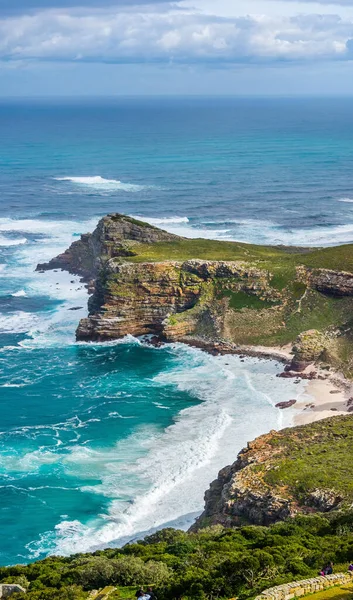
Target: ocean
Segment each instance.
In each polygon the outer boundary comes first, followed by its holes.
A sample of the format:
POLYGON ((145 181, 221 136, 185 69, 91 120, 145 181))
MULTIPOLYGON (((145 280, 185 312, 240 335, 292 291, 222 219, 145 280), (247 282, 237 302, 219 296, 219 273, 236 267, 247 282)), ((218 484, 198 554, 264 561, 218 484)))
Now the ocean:
POLYGON ((276 378, 282 367, 277 362, 232 356, 216 357, 178 343, 155 349, 132 337, 110 344, 75 344, 74 332, 79 319, 86 314, 87 293, 79 278, 60 272, 35 273, 36 264, 57 255, 83 232, 92 231, 101 215, 114 211, 136 216, 180 235, 273 244, 329 245, 353 242, 353 113, 350 99, 335 99, 119 98, 94 100, 0 101, 0 525, 2 533, 0 564, 24 563, 54 553, 67 554, 122 544, 165 525, 186 528, 202 510, 204 492, 221 467, 231 463, 247 441, 268 430, 291 424, 293 411, 278 411, 275 403, 304 395, 304 385, 276 378))

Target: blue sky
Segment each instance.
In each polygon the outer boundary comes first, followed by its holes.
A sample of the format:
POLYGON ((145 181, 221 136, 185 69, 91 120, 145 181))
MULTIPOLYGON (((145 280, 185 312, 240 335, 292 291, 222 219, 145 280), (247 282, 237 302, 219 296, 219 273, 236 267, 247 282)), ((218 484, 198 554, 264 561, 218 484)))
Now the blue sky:
POLYGON ((213 0, 155 0, 151 2, 147 0, 0 0, 0 96, 147 94, 353 94, 353 0, 213 0))

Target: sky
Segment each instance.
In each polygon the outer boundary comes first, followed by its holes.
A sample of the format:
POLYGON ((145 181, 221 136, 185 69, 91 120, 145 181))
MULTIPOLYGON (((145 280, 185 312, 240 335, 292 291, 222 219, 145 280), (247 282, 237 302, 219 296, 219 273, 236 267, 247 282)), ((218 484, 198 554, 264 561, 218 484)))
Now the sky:
POLYGON ((61 96, 213 94, 258 95, 353 95, 353 0, 174 0, 0 0, 0 96, 61 96))

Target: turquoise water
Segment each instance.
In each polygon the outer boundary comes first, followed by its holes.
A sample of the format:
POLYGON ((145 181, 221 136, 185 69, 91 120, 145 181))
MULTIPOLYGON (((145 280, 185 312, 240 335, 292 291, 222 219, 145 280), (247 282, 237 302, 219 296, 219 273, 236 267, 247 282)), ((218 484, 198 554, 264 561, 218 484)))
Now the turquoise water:
POLYGON ((203 493, 220 468, 233 461, 238 450, 253 436, 291 422, 292 411, 283 413, 274 407, 277 402, 303 395, 303 387, 275 377, 281 367, 273 361, 212 356, 179 344, 154 349, 133 338, 106 345, 75 344, 74 333, 78 320, 86 314, 87 294, 79 279, 62 272, 35 273, 35 265, 56 255, 84 232, 93 230, 99 217, 112 210, 139 216, 182 235, 277 243, 329 244, 353 241, 352 116, 349 101, 193 100, 125 100, 54 104, 34 103, 0 104, 0 407, 0 486, 1 564, 25 562, 57 551, 64 554, 120 544, 166 524, 187 527, 203 507, 203 493))

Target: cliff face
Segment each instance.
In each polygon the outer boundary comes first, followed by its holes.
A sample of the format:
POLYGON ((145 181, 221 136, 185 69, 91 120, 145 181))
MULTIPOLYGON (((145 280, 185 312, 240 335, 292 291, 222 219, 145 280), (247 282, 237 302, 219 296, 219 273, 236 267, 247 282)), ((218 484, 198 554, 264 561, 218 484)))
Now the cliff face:
MULTIPOLYGON (((225 282, 234 289, 241 290, 248 293, 264 293, 269 290, 268 273, 236 262, 192 260, 183 262, 170 261, 150 263, 121 263, 113 259, 107 262, 101 279, 97 284, 96 292, 90 303, 92 314, 86 319, 81 320, 77 332, 77 338, 81 340, 87 339, 99 341, 118 338, 130 334, 137 336, 153 333, 168 339, 176 339, 194 332, 202 316, 209 308, 209 301, 217 302, 216 295, 216 286, 225 282), (178 321, 178 313, 183 317, 178 321), (194 313, 190 310, 196 307, 194 313)), ((213 327, 218 328, 214 319, 213 327)))
POLYGON ((313 360, 325 360, 340 368, 345 365, 347 375, 353 374, 353 270, 352 251, 346 247, 315 251, 255 246, 233 242, 187 239, 176 236, 126 216, 113 213, 100 220, 94 233, 82 235, 67 251, 45 264, 38 265, 37 270, 61 268, 82 276, 92 294, 89 303, 89 316, 81 321, 77 330, 78 340, 111 340, 130 334, 134 335, 155 334, 166 340, 176 340, 207 344, 214 342, 241 345, 278 345, 292 343, 298 338, 293 368, 298 370, 313 360), (336 269, 325 268, 332 263, 336 269))
POLYGON ((134 256, 134 244, 149 244, 172 241, 179 238, 162 230, 131 218, 117 214, 110 214, 100 220, 94 232, 82 235, 80 240, 73 242, 65 252, 54 258, 48 263, 39 264, 36 270, 44 270, 61 269, 66 270, 73 274, 81 275, 85 281, 90 281, 96 278, 107 261, 114 257, 125 257, 134 256))
POLYGON ((323 293, 339 297, 353 295, 353 273, 342 271, 336 271, 328 269, 312 269, 301 266, 297 268, 297 272, 298 280, 302 281, 311 288, 323 293))
POLYGON ((246 523, 261 525, 268 525, 299 513, 328 512, 341 508, 351 507, 353 499, 353 485, 348 483, 353 471, 345 460, 353 449, 353 416, 330 418, 316 423, 278 432, 273 431, 250 442, 246 448, 240 452, 235 463, 222 470, 205 495, 205 510, 196 523, 193 530, 214 524, 222 524, 226 526, 236 526, 246 523))

